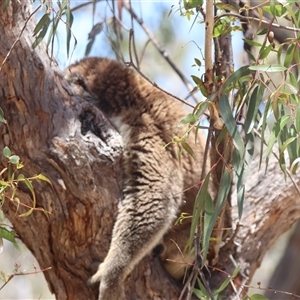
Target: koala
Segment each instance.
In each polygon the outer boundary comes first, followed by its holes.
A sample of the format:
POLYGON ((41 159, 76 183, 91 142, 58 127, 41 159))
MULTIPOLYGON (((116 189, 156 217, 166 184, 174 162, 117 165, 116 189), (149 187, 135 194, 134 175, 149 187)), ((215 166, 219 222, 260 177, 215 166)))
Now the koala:
POLYGON ((187 141, 192 148, 196 156, 196 160, 184 151, 180 160, 178 156, 178 146, 171 142, 174 136, 182 137, 186 132, 186 128, 178 126, 179 121, 184 118, 187 114, 180 103, 154 86, 132 69, 114 60, 93 57, 84 59, 68 67, 65 73, 65 77, 70 84, 74 93, 80 96, 92 98, 94 103, 109 119, 122 136, 124 144, 124 152, 122 161, 123 175, 123 199, 119 205, 117 218, 113 228, 111 244, 105 260, 100 264, 98 270, 90 279, 91 284, 100 280, 99 300, 118 299, 125 299, 124 286, 124 281, 138 263, 156 246, 164 240, 165 250, 161 256, 167 271, 177 280, 183 275, 184 265, 171 262, 184 260, 173 241, 184 232, 185 236, 184 242, 178 242, 179 246, 183 248, 189 236, 189 220, 180 225, 174 225, 177 218, 182 211, 192 214, 193 205, 199 186, 205 142, 203 135, 199 133, 195 145, 195 132, 191 132, 187 141))

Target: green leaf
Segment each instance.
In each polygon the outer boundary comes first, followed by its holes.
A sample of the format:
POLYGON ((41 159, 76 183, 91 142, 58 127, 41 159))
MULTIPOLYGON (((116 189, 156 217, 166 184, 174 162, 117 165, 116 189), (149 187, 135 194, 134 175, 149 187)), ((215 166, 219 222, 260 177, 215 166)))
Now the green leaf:
POLYGON ((196 58, 194 58, 194 60, 198 67, 199 66, 200 67, 202 65, 200 60, 196 58))
POLYGON ((193 246, 192 243, 194 239, 194 235, 195 233, 196 227, 199 223, 200 216, 201 216, 203 211, 204 205, 207 202, 210 197, 208 193, 208 186, 210 178, 210 174, 209 172, 206 176, 203 184, 199 190, 196 197, 193 212, 193 216, 191 225, 190 236, 188 243, 188 247, 189 251, 191 250, 193 246))
POLYGON ((213 32, 213 37, 215 38, 224 34, 224 32, 226 29, 226 28, 225 24, 223 24, 221 23, 214 27, 213 32))
POLYGON ((295 159, 291 165, 290 170, 291 173, 294 174, 296 173, 297 166, 300 162, 300 157, 296 158, 298 159, 295 159))
POLYGON ((259 106, 262 100, 262 95, 263 97, 264 90, 263 86, 256 86, 251 96, 249 101, 247 113, 244 126, 244 131, 245 129, 246 134, 252 131, 253 128, 255 124, 256 119, 259 106))
POLYGON ((26 178, 24 178, 24 181, 27 187, 30 191, 32 194, 33 192, 33 187, 31 182, 26 178))
POLYGON ((293 73, 294 72, 290 72, 288 73, 289 75, 290 82, 293 87, 297 87, 298 86, 296 77, 295 76, 293 73))
POLYGON ((199 119, 200 117, 207 108, 207 107, 212 104, 211 103, 210 101, 200 101, 196 106, 194 110, 195 110, 195 114, 199 119))
POLYGON ((41 174, 37 175, 37 178, 40 180, 48 182, 52 187, 52 181, 51 183, 50 179, 45 176, 41 174))
POLYGON ((262 30, 261 30, 257 33, 255 34, 258 35, 265 35, 268 31, 268 29, 266 28, 262 28, 262 30))
POLYGON ((284 152, 285 150, 297 137, 291 137, 287 139, 283 144, 280 150, 280 160, 283 159, 284 152))
POLYGON ((234 271, 232 275, 233 276, 228 276, 218 289, 214 291, 214 294, 218 294, 222 292, 228 285, 232 279, 234 279, 237 275, 240 269, 240 268, 241 267, 237 266, 234 271))
POLYGON ((249 68, 248 66, 244 66, 240 68, 232 74, 229 77, 225 82, 222 87, 221 89, 221 93, 226 93, 228 88, 232 85, 234 86, 238 80, 239 81, 242 78, 249 75, 253 73, 249 68))
POLYGON ((281 4, 273 5, 275 4, 274 1, 270 1, 271 6, 263 6, 263 10, 271 14, 275 17, 280 17, 284 15, 286 13, 287 9, 283 6, 281 4))
POLYGON ((48 47, 50 45, 51 41, 53 41, 55 34, 56 36, 57 29, 59 22, 60 19, 57 16, 53 21, 52 19, 52 24, 49 35, 48 36, 47 43, 46 43, 48 47))
POLYGON ((199 285, 201 290, 195 288, 191 288, 191 289, 198 299, 204 300, 208 300, 209 298, 209 297, 205 291, 204 293, 205 289, 205 288, 201 282, 200 283, 199 285))
MULTIPOLYGON (((285 67, 288 68, 291 66, 291 63, 293 59, 294 53, 296 46, 296 44, 295 43, 291 43, 288 47, 285 55, 284 64, 285 67)), ((299 51, 298 49, 297 51, 299 51)))
POLYGON ((0 195, 2 191, 4 191, 5 188, 10 186, 11 185, 6 182, 7 181, 0 180, 0 186, 4 187, 2 188, 4 189, 0 190, 0 195))
POLYGON ((45 36, 47 32, 48 28, 49 27, 44 27, 42 31, 41 30, 39 34, 36 38, 33 44, 32 43, 32 48, 35 49, 41 42, 45 36))
POLYGON ((44 14, 36 26, 33 33, 33 36, 37 36, 33 44, 32 43, 32 48, 35 49, 43 39, 45 36, 48 30, 49 26, 51 22, 50 18, 48 14, 44 14))
POLYGON ((245 42, 251 46, 255 46, 260 47, 263 45, 261 43, 251 40, 247 39, 243 39, 244 41, 245 42))
POLYGON ((86 47, 85 54, 85 56, 88 56, 90 53, 93 45, 95 41, 95 39, 93 39, 89 41, 86 47))
MULTIPOLYGON (((214 212, 214 206, 213 201, 211 197, 207 197, 207 198, 205 201, 204 221, 203 222, 203 243, 202 245, 203 249, 208 249, 209 245, 209 239, 211 235, 210 226, 211 222, 214 212)), ((205 254, 202 257, 202 266, 206 265, 205 264, 206 258, 207 253, 203 253, 205 254)))
POLYGON ((12 231, 10 231, 5 228, 1 226, 0 227, 0 237, 1 237, 13 243, 16 243, 15 237, 15 233, 12 231))
POLYGON ((205 263, 208 251, 209 240, 215 224, 218 217, 221 211, 222 207, 224 203, 227 199, 231 186, 231 172, 226 168, 224 168, 223 171, 219 188, 219 191, 214 211, 213 215, 210 220, 207 230, 203 232, 203 256, 202 265, 206 264, 205 263))
POLYGON ((5 148, 4 146, 3 153, 4 157, 9 158, 11 155, 11 150, 6 146, 5 148))
POLYGON ((258 294, 252 294, 254 295, 250 296, 250 300, 268 300, 270 299, 262 295, 258 294))
POLYGON ((266 47, 262 47, 259 52, 259 58, 261 59, 265 59, 269 54, 273 48, 273 44, 271 44, 266 47))
POLYGON ((198 121, 198 118, 195 114, 191 113, 190 113, 179 122, 178 126, 182 126, 188 124, 193 124, 198 121))
POLYGON ((6 124, 7 124, 7 122, 4 117, 4 113, 2 109, 1 108, 0 106, 0 122, 6 124))
POLYGON ((202 5, 203 4, 203 0, 184 0, 184 8, 187 10, 194 8, 195 8, 202 5))
POLYGON ((35 36, 42 30, 46 27, 47 29, 51 21, 49 15, 50 14, 44 14, 37 24, 33 31, 33 36, 35 36))
POLYGON ((279 45, 277 49, 277 60, 278 64, 281 64, 281 60, 282 56, 283 46, 281 45, 279 45))
POLYGON ((289 121, 290 120, 290 116, 288 115, 284 115, 274 124, 268 143, 267 157, 269 157, 270 154, 277 138, 278 138, 279 134, 289 121))
MULTIPOLYGON (((66 33, 67 37, 66 41, 67 51, 67 57, 69 57, 69 53, 70 45, 72 34, 71 30, 73 22, 73 15, 72 13, 69 5, 68 4, 65 11, 66 15, 66 33)), ((75 47, 74 48, 75 50, 75 47)))
POLYGON ((19 156, 15 155, 13 155, 9 157, 9 162, 13 164, 18 164, 20 160, 19 156))
POLYGON ((292 164, 295 160, 299 158, 300 154, 299 141, 298 133, 296 129, 294 124, 292 124, 289 129, 288 132, 288 136, 291 137, 295 137, 295 140, 290 143, 287 148, 290 164, 292 164))
POLYGON ((187 153, 193 157, 193 159, 197 160, 196 159, 196 157, 192 149, 189 145, 189 144, 184 141, 182 141, 181 144, 183 148, 186 152, 189 152, 187 153))
POLYGON ((275 64, 269 64, 267 65, 255 65, 249 66, 249 69, 253 71, 257 71, 272 72, 279 72, 286 71, 287 69, 287 68, 281 65, 275 64))
POLYGON ((202 81, 199 77, 192 75, 191 76, 192 78, 195 83, 196 83, 204 97, 208 97, 206 96, 208 95, 205 87, 202 81))
POLYGON ((227 96, 223 95, 222 95, 219 102, 220 112, 222 118, 227 129, 233 140, 235 146, 238 150, 240 154, 241 157, 243 157, 245 149, 244 150, 244 145, 243 140, 240 134, 236 125, 236 122, 232 115, 232 113, 227 96))
POLYGON ((239 10, 235 7, 231 5, 222 3, 215 3, 214 5, 219 9, 230 11, 237 13, 239 13, 239 10))
POLYGON ((23 174, 19 174, 17 178, 18 181, 21 181, 25 179, 25 176, 23 174))
POLYGON ((298 133, 300 133, 300 105, 298 105, 296 113, 295 122, 295 126, 298 133))
POLYGON ((26 177, 24 180, 24 181, 27 187, 30 191, 33 199, 32 208, 30 209, 26 212, 18 216, 21 217, 26 217, 30 215, 33 211, 36 206, 36 198, 32 184, 26 177))

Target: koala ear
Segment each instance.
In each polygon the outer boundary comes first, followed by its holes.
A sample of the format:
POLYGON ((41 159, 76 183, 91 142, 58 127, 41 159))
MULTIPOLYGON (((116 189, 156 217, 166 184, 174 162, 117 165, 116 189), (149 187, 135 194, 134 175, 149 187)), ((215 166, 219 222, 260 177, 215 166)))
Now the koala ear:
POLYGON ((69 69, 68 68, 65 72, 64 78, 66 79, 69 84, 74 95, 85 97, 90 94, 88 90, 87 86, 84 79, 82 75, 76 72, 73 72, 69 69))
POLYGON ((164 244, 162 243, 158 244, 154 249, 153 247, 152 253, 153 257, 161 256, 162 255, 166 252, 166 248, 164 244))
POLYGON ((75 82, 74 83, 78 86, 82 88, 87 91, 88 90, 84 79, 83 78, 80 74, 76 74, 75 82))

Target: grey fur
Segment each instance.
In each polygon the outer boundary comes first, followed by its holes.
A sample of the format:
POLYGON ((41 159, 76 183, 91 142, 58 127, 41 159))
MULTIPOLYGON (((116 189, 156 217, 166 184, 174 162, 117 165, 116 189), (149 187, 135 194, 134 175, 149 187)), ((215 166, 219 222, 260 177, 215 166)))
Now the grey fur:
MULTIPOLYGON (((183 195, 183 190, 191 187, 200 181, 200 168, 203 152, 204 139, 201 135, 197 146, 194 142, 194 132, 189 138, 189 143, 198 157, 196 162, 185 152, 180 162, 177 157, 177 150, 176 145, 172 144, 165 148, 175 135, 182 136, 185 132, 182 127, 178 127, 178 123, 187 114, 179 103, 152 85, 131 69, 115 61, 101 58, 86 58, 71 66, 67 70, 66 77, 73 88, 74 93, 83 96, 90 94, 94 97, 96 105, 103 111, 119 131, 122 136, 125 145, 123 162, 124 180, 123 190, 124 198, 119 206, 118 216, 113 229, 111 245, 108 253, 104 261, 99 267, 97 273, 92 276, 91 282, 100 281, 100 287, 99 300, 125 299, 124 286, 124 281, 139 261, 153 249, 164 237, 167 247, 163 258, 175 259, 179 257, 176 253, 176 245, 170 242, 170 238, 176 239, 176 231, 184 228, 188 239, 188 226, 173 228, 166 234, 173 224, 183 203, 187 212, 191 212, 197 190, 196 186, 183 195)), ((178 266, 165 266, 171 274, 183 267, 178 266)), ((173 277, 180 278, 182 271, 173 277)))

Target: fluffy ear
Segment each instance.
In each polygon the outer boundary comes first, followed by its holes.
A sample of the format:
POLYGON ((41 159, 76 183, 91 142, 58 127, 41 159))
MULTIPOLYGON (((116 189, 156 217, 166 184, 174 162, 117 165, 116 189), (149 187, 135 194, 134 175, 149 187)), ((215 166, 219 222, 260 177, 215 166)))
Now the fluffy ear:
POLYGON ((64 77, 68 82, 71 88, 72 93, 75 95, 80 96, 84 98, 89 97, 91 94, 88 89, 86 85, 85 81, 82 75, 76 72, 72 72, 71 70, 67 69, 65 71, 64 77))

